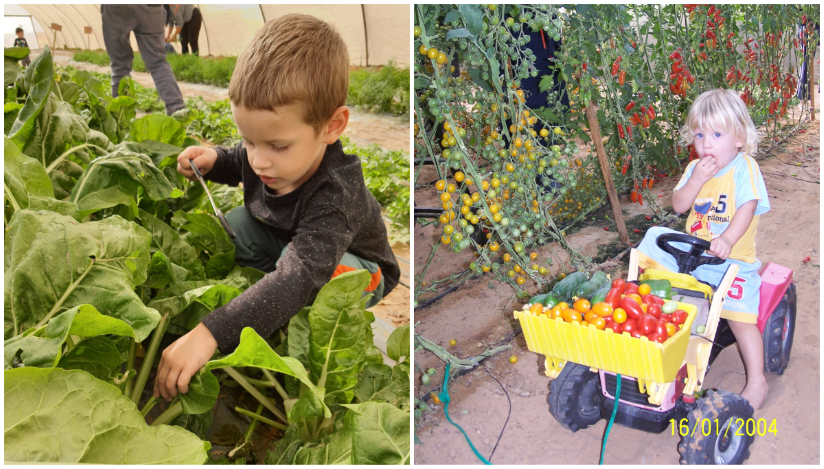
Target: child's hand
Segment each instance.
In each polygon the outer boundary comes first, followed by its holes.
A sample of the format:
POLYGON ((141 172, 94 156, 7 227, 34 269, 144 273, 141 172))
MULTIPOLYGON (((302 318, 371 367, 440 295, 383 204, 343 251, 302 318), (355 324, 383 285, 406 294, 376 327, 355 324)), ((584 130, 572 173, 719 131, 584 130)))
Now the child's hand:
POLYGON ((713 255, 722 259, 727 259, 731 252, 733 244, 723 236, 719 236, 711 241, 711 246, 708 252, 713 255))
POLYGON ((217 343, 211 333, 205 325, 200 323, 197 327, 173 343, 163 351, 158 368, 154 386, 153 396, 157 398, 161 396, 168 401, 177 396, 178 390, 185 395, 189 390, 188 386, 192 376, 211 359, 217 348, 217 343))
POLYGON ((197 180, 188 160, 194 160, 196 165, 202 174, 208 173, 213 167, 218 156, 216 151, 211 148, 193 146, 185 149, 177 158, 178 164, 177 168, 178 172, 191 181, 197 180))
POLYGON ((702 185, 709 181, 719 170, 716 160, 714 156, 710 156, 702 159, 697 163, 691 176, 696 178, 702 185))

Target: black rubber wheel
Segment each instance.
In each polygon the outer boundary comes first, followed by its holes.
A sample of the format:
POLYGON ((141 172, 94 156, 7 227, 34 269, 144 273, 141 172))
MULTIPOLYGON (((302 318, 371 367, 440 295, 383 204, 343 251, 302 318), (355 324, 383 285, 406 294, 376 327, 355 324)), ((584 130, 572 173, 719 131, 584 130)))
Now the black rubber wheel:
POLYGON ((770 317, 762 334, 764 346, 764 354, 765 372, 782 375, 788 364, 792 347, 796 318, 796 287, 791 283, 784 296, 770 317))
POLYGON ((598 383, 598 373, 590 371, 589 367, 567 362, 558 377, 550 383, 550 393, 547 397, 550 412, 557 421, 564 427, 574 432, 588 427, 596 423, 601 419, 600 406, 601 398, 598 383))
POLYGON ((696 401, 697 407, 687 414, 688 422, 684 431, 687 435, 682 437, 678 447, 681 464, 742 464, 750 455, 749 448, 755 437, 747 434, 746 423, 753 415, 753 409, 747 400, 737 394, 722 390, 708 390, 706 397, 696 401))

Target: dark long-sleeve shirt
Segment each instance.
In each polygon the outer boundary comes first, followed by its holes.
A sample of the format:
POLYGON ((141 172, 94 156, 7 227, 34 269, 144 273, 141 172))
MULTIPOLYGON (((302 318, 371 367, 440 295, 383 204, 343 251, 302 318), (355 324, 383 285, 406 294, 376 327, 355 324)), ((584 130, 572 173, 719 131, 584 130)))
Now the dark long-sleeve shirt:
POLYGON ((245 206, 251 215, 269 226, 276 236, 290 243, 289 248, 278 261, 277 268, 228 304, 214 311, 202 320, 216 340, 222 353, 229 353, 237 347, 243 327, 252 327, 264 338, 284 325, 308 303, 313 300, 322 286, 329 282, 339 261, 346 251, 380 265, 384 281, 384 296, 398 284, 400 269, 388 242, 379 203, 365 186, 360 158, 343 153, 342 143, 338 142, 328 146, 318 170, 301 187, 285 195, 277 195, 262 182, 249 165, 245 148, 241 144, 232 148, 216 147, 218 158, 213 168, 204 177, 215 182, 236 186, 243 181, 245 206))

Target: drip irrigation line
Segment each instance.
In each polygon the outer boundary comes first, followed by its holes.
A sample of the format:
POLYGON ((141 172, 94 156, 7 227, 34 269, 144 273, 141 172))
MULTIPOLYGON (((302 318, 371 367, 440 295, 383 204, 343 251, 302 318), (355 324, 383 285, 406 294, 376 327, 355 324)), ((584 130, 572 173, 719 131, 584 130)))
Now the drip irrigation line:
POLYGON ((468 280, 476 277, 472 276, 459 282, 455 285, 434 297, 427 300, 416 308, 415 307, 415 311, 421 310, 430 306, 435 302, 442 298, 448 294, 455 291, 468 280))
MULTIPOLYGON (((515 330, 514 330, 506 336, 500 341, 490 346, 490 349, 495 349, 505 345, 508 345, 512 340, 523 332, 521 326, 517 326, 515 330)), ((474 370, 481 363, 479 362, 475 367, 467 369, 463 369, 453 373, 453 379, 459 378, 474 370)), ((431 395, 427 393, 419 399, 425 402, 431 399, 431 395)))
POLYGON ((490 462, 501 439, 510 418, 511 414, 511 399, 502 383, 490 373, 488 369, 484 367, 489 377, 496 381, 504 392, 507 398, 509 406, 507 417, 502 429, 490 455, 488 459, 490 462))

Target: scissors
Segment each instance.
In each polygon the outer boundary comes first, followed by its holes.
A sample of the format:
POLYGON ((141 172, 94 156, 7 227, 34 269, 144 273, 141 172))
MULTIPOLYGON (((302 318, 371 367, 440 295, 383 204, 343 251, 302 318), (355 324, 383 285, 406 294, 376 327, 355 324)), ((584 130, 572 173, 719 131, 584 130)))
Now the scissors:
POLYGON ((214 210, 222 225, 232 239, 235 239, 235 234, 225 217, 221 210, 217 207, 207 186, 200 171, 195 164, 193 160, 189 160, 190 165, 194 173, 206 192, 209 199, 214 210))

